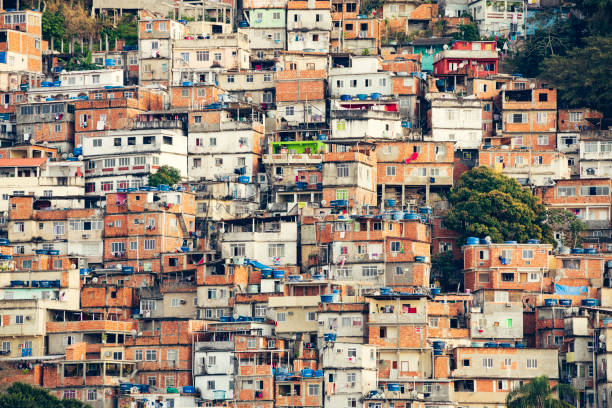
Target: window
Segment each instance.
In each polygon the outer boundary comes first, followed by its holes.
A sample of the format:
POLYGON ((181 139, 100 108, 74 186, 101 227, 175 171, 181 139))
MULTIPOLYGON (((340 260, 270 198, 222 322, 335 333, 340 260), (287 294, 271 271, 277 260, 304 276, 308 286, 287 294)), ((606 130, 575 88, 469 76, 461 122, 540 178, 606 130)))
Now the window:
POLYGON ((22 315, 16 315, 15 318, 15 324, 24 324, 24 316, 22 315))
POLYGON ((196 53, 196 57, 198 62, 202 62, 209 61, 209 51, 197 51, 196 53))
POLYGON ((534 156, 533 160, 533 164, 535 165, 539 165, 543 164, 543 156, 534 156))
POLYGON ((357 87, 357 80, 350 80, 350 87, 355 88, 357 87))
POLYGON ((269 244, 268 247, 268 256, 274 258, 278 257, 278 258, 286 256, 285 255, 285 244, 269 244))
POLYGON ((582 120, 582 112, 569 112, 569 121, 572 122, 581 122, 582 120))
POLYGON ((245 244, 231 244, 230 247, 231 256, 234 257, 244 257, 245 255, 245 244))
POLYGON ((166 376, 165 379, 165 386, 168 387, 174 387, 175 383, 175 377, 173 376, 166 376))
POLYGON ((493 366, 493 358, 483 358, 482 363, 483 368, 492 368, 493 366))
POLYGON ((258 348, 257 347, 257 338, 248 338, 247 343, 247 348, 252 349, 258 348))
POLYGON ((533 358, 528 358, 526 364, 527 368, 537 368, 538 364, 537 363, 537 359, 533 358))
POLYGON ((269 74, 264 74, 263 79, 264 82, 270 82, 271 80, 271 75, 269 74))
POLYGON ((173 138, 169 136, 163 136, 163 144, 170 145, 174 144, 173 143, 173 138))
POLYGON ((25 230, 25 226, 24 222, 15 222, 14 225, 14 232, 18 233, 20 232, 24 232, 25 230))
POLYGON ((581 187, 581 196, 605 196, 609 195, 609 190, 608 186, 583 186, 585 187, 581 187))
POLYGON ((348 200, 348 190, 344 189, 337 189, 336 192, 336 200, 348 200))
POLYGON ((349 168, 348 164, 338 164, 337 167, 337 176, 338 178, 345 177, 349 177, 349 168))
POLYGON ((549 141, 549 136, 547 135, 539 135, 537 141, 538 145, 542 146, 544 145, 548 145, 549 141))
POLYGON ((111 253, 124 253, 125 251, 125 243, 123 242, 112 242, 111 245, 111 253))
POLYGON ((533 250, 529 249, 531 250, 523 250, 522 253, 522 258, 525 259, 533 259, 533 250))
POLYGON ((152 349, 148 349, 147 351, 146 349, 145 357, 146 361, 157 361, 157 350, 152 349))
POLYGON ((439 318, 435 317, 430 317, 429 320, 429 327, 431 327, 435 328, 439 327, 439 318))
POLYGON ((386 78, 379 78, 379 86, 384 87, 386 86, 386 78))
MULTIPOLYGON (((146 157, 144 156, 138 156, 134 157, 134 165, 137 166, 145 165, 146 161, 146 157)), ((129 157, 128 159, 128 166, 129 164, 129 157)))
POLYGON ((365 87, 371 87, 372 85, 372 81, 369 79, 365 79, 364 83, 365 87))
POLYGON ((576 194, 576 188, 572 186, 573 187, 557 187, 557 195, 560 197, 564 197, 575 196, 576 194))
POLYGON ((76 399, 76 390, 64 390, 64 394, 63 398, 66 399, 76 399))
POLYGON ((389 176, 395 176, 396 174, 396 167, 394 166, 386 166, 386 175, 389 176))
POLYGON ((401 250, 401 242, 399 241, 392 241, 391 244, 391 252, 400 252, 401 250))
POLYGON ((154 250, 155 248, 155 240, 153 239, 145 239, 144 242, 144 249, 147 250, 154 250))
POLYGON ((316 312, 308 312, 307 311, 305 320, 308 321, 315 321, 316 319, 316 312))
POLYGON ((65 223, 63 222, 54 222, 53 225, 53 234, 56 235, 64 235, 65 231, 65 223))
POLYGON ((253 83, 254 81, 254 76, 251 74, 247 74, 246 77, 246 82, 249 83, 253 83))
POLYGON ((128 157, 122 157, 124 158, 119 158, 119 166, 121 167, 125 167, 130 165, 130 158, 128 157))
POLYGON ((104 191, 112 191, 113 189, 113 181, 104 181, 102 182, 101 183, 101 190, 104 191))
POLYGON ((278 322, 282 322, 286 321, 286 313, 282 312, 278 312, 276 315, 276 319, 278 322))
POLYGON ((288 116, 293 116, 294 114, 294 107, 290 106, 289 106, 285 108, 285 114, 288 116))
POLYGON ((514 123, 518 124, 523 123, 527 123, 528 121, 528 117, 526 113, 520 113, 516 114, 510 113, 507 118, 508 118, 508 123, 514 123))
POLYGON ((377 266, 362 266, 362 276, 367 277, 372 277, 377 276, 378 271, 377 266))
POLYGON ((308 395, 311 396, 316 396, 320 395, 320 388, 319 384, 309 384, 308 387, 308 395))

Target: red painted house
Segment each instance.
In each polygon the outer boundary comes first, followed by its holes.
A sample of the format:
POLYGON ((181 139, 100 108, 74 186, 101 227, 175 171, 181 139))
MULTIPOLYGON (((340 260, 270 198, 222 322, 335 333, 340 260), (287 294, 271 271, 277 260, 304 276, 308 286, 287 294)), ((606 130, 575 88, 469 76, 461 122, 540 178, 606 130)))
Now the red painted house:
POLYGON ((466 83, 466 78, 483 78, 493 74, 497 74, 499 67, 495 41, 457 41, 451 45, 451 49, 445 49, 434 56, 434 68, 433 73, 438 79, 436 84, 440 90, 452 91, 457 87, 464 87, 466 83))

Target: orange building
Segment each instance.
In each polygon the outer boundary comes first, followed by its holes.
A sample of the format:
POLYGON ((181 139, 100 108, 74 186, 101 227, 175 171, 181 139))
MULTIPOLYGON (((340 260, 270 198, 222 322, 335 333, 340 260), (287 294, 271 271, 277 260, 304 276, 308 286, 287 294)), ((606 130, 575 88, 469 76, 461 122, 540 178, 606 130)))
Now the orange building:
POLYGON ((551 290, 551 279, 547 275, 549 268, 549 256, 553 245, 545 244, 520 244, 510 241, 502 244, 480 244, 463 246, 464 264, 464 288, 473 291, 481 288, 500 289, 514 289, 519 288, 530 291, 551 290))

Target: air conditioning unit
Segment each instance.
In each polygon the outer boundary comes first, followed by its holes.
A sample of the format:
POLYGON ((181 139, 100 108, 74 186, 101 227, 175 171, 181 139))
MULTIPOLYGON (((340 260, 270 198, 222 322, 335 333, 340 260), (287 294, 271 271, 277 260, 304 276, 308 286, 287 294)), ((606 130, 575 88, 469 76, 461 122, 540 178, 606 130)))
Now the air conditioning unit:
POLYGON ((82 234, 82 239, 87 239, 89 238, 89 234, 82 234))
POLYGON ((111 356, 111 352, 110 351, 106 351, 104 354, 105 357, 109 357, 111 356))
POLYGON ((26 316, 25 319, 27 320, 31 320, 31 316, 26 316))
POLYGON ((512 304, 509 302, 507 302, 506 305, 506 307, 512 307, 512 304))
POLYGON ((151 316, 151 312, 148 310, 146 311, 145 311, 141 314, 143 314, 143 317, 148 318, 151 316))

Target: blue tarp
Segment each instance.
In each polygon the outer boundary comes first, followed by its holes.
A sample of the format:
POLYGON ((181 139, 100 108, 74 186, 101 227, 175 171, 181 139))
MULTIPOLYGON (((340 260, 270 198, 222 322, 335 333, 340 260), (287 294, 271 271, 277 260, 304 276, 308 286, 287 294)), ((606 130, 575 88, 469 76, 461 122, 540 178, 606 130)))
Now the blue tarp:
POLYGON ((584 286, 575 287, 557 284, 555 284, 555 293, 561 295, 566 295, 581 296, 587 294, 588 294, 588 287, 584 286))

